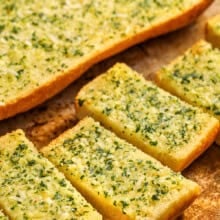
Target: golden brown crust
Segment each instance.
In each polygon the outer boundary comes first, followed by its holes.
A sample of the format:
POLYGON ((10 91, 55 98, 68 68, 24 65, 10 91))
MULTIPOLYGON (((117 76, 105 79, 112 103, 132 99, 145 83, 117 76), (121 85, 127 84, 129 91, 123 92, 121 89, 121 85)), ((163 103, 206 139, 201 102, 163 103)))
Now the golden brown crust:
POLYGON ((82 60, 81 63, 64 73, 55 78, 51 81, 42 86, 41 86, 22 97, 18 97, 17 99, 12 102, 0 106, 0 120, 8 118, 22 112, 25 112, 33 107, 42 103, 56 94, 62 90, 66 87, 72 82, 78 78, 87 70, 93 65, 104 59, 116 54, 129 47, 144 41, 151 38, 161 35, 185 26, 189 24, 195 20, 214 0, 201 0, 201 2, 182 14, 159 25, 153 27, 137 34, 137 35, 130 36, 120 42, 117 42, 117 44, 111 45, 107 48, 103 48, 103 50, 91 55, 87 58, 82 60))

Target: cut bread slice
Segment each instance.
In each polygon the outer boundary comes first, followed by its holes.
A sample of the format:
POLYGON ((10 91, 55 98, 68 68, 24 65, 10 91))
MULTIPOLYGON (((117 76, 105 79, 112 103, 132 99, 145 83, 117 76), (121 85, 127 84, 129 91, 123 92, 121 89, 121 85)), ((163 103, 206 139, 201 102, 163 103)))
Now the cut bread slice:
POLYGON ((9 218, 8 217, 4 215, 4 214, 0 209, 0 220, 9 220, 9 218))
POLYGON ((179 215, 199 194, 200 188, 196 183, 186 179, 181 175, 164 166, 158 161, 144 153, 138 149, 104 128, 99 123, 88 117, 79 122, 75 127, 67 131, 59 137, 51 142, 48 146, 41 149, 42 153, 63 172, 72 183, 93 205, 104 217, 104 219, 115 220, 126 220, 130 219, 142 220, 171 219, 179 215))
POLYGON ((210 42, 213 46, 220 48, 220 14, 218 15, 217 15, 213 17, 208 20, 206 25, 205 34, 206 40, 210 42))
POLYGON ((79 118, 89 115, 93 117, 104 125, 112 130, 121 137, 124 138, 145 152, 151 155, 169 167, 176 171, 181 171, 186 167, 211 145, 216 136, 219 127, 219 123, 216 119, 198 108, 193 107, 159 88, 151 82, 146 80, 139 74, 124 64, 116 64, 115 66, 82 88, 78 94, 75 101, 76 105, 76 111, 79 118))
POLYGON ((53 164, 39 154, 31 142, 28 141, 21 130, 17 130, 0 138, 0 206, 9 217, 12 220, 20 220, 29 219, 33 220, 42 219, 47 220, 58 219, 71 220, 75 219, 84 220, 98 220, 103 218, 92 207, 81 195, 80 193, 73 188, 70 182, 65 179, 64 175, 57 170, 53 164))
MULTIPOLYGON (((169 65, 165 67, 157 74, 156 78, 157 84, 166 90, 178 96, 182 99, 195 106, 201 107, 205 111, 211 114, 219 120, 220 120, 220 50, 216 48, 214 50, 210 44, 204 41, 199 41, 199 42, 187 51, 186 51, 184 55, 179 57, 175 60, 169 65)), ((220 144, 220 132, 217 138, 217 143, 220 144)))
POLYGON ((1 22, 0 27, 1 38, 0 59, 0 120, 25 111, 41 103, 56 94, 68 85, 94 64, 131 46, 150 38, 175 30, 192 22, 213 0, 183 0, 179 2, 175 0, 163 1, 165 0, 149 1, 138 0, 132 1, 126 1, 122 0, 118 1, 89 0, 81 1, 77 0, 65 1, 54 0, 47 3, 41 0, 34 0, 32 1, 14 1, 11 5, 6 1, 0 5, 0 18, 1 22))

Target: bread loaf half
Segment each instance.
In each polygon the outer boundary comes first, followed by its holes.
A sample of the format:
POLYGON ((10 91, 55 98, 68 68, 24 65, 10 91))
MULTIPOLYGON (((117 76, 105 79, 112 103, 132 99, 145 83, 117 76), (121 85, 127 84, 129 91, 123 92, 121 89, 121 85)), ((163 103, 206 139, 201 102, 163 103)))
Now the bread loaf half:
POLYGON ((172 219, 181 214, 184 209, 198 196, 200 190, 197 184, 184 178, 181 174, 173 172, 172 170, 164 166, 158 161, 144 153, 125 141, 119 138, 114 134, 103 127, 97 122, 90 118, 86 118, 73 128, 69 130, 53 141, 46 147, 41 149, 42 153, 61 170, 72 183, 99 211, 104 217, 104 219, 115 220, 151 220, 172 219))
POLYGON ((0 120, 25 111, 41 103, 56 94, 68 85, 94 64, 133 45, 153 37, 175 30, 188 24, 194 20, 213 0, 166 0, 148 1, 140 0, 128 1, 122 0, 118 1, 114 0, 107 1, 99 0, 88 0, 82 1, 78 0, 62 1, 58 0, 48 1, 46 5, 44 0, 25 1, 21 0, 14 0, 9 2, 7 1, 2 2, 0 6, 0 40, 1 44, 0 51, 0 120))

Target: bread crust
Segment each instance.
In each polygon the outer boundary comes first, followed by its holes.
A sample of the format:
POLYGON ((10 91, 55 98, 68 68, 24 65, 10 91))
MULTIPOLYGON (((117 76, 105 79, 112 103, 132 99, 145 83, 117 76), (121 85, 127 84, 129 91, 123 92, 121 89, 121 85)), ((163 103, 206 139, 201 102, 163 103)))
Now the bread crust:
POLYGON ((0 106, 0 120, 6 119, 15 115, 26 111, 42 103, 58 93, 69 85, 78 78, 87 70, 93 65, 130 47, 151 38, 176 30, 189 24, 195 20, 214 0, 201 0, 201 2, 193 6, 186 11, 180 15, 162 23, 151 28, 138 33, 138 34, 129 36, 119 42, 102 49, 103 50, 93 53, 86 57, 82 58, 81 62, 77 65, 62 73, 56 77, 52 80, 37 88, 12 101, 0 106))

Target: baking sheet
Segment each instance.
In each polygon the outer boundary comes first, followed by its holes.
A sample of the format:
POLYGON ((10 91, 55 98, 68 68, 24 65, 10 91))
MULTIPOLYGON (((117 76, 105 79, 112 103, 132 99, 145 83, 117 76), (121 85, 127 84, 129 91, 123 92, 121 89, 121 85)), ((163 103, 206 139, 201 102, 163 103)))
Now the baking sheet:
MULTIPOLYGON (((47 144, 65 130, 73 126, 77 121, 75 114, 74 103, 74 97, 80 87, 110 67, 117 62, 124 62, 145 76, 145 78, 150 80, 154 78, 154 73, 164 65, 169 63, 173 59, 182 53, 200 39, 204 37, 204 25, 208 18, 220 12, 220 0, 216 0, 207 11, 203 13, 195 23, 181 30, 159 38, 142 43, 96 65, 88 71, 78 80, 52 99, 40 106, 30 111, 0 122, 0 136, 17 128, 22 128, 26 134, 35 144, 39 148, 47 144)), ((183 173, 183 175, 199 183, 202 188, 202 193, 198 199, 184 212, 180 219, 189 220, 220 220, 220 146, 213 145, 190 166, 183 173)))

